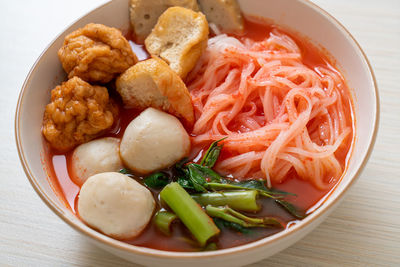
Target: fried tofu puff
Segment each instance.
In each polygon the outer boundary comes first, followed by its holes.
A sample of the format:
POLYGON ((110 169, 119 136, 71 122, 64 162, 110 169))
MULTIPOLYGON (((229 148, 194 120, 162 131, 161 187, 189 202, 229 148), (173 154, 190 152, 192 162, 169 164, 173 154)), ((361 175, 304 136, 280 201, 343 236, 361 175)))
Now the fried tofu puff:
POLYGON ((153 172, 170 166, 177 162, 190 153, 190 141, 189 136, 179 120, 174 116, 153 108, 149 108, 144 111, 129 124, 126 129, 123 136, 120 147, 120 154, 124 164, 130 169, 139 174, 148 174, 153 172))
POLYGON ((133 108, 144 109, 148 107, 152 107, 163 110, 185 120, 189 126, 194 124, 194 113, 190 95, 185 85, 180 77, 162 60, 154 56, 153 58, 139 62, 124 72, 116 81, 116 88, 121 96, 125 106, 129 108, 133 108))
POLYGON ((118 108, 110 99, 108 93, 107 88, 99 86, 92 86, 78 77, 74 77, 56 87, 51 92, 51 102, 47 105, 45 109, 42 130, 44 136, 53 148, 61 152, 67 151, 78 145, 89 141, 95 138, 111 127, 118 113, 118 108))
POLYGON ((155 201, 151 192, 132 178, 117 172, 107 172, 94 175, 88 178, 81 188, 78 199, 78 212, 81 219, 90 226, 102 232, 107 235, 117 239, 128 239, 139 235, 149 222, 153 214, 155 207, 155 201))
POLYGON ((128 42, 118 29, 99 24, 90 23, 66 36, 63 45, 58 51, 58 55, 64 69, 68 74, 69 78, 77 76, 88 82, 101 83, 107 83, 134 64, 138 61, 136 56, 133 52, 128 42))
POLYGON ((77 185, 82 185, 89 177, 102 172, 117 172, 124 167, 120 158, 119 149, 120 141, 118 138, 108 137, 97 139, 77 146, 72 155, 71 167, 72 170, 71 177, 77 185))
POLYGON ((209 30, 208 24, 205 16, 200 12, 195 12, 189 9, 178 7, 171 7, 160 16, 156 25, 149 36, 145 39, 145 45, 150 54, 158 56, 167 62, 171 68, 183 79, 193 68, 203 52, 207 45, 209 30))
POLYGON ((130 0, 130 18, 131 24, 138 42, 143 42, 145 39, 151 32, 161 14, 170 7, 179 6, 187 8, 196 11, 200 10, 196 0, 130 0))
POLYGON ((225 33, 229 33, 242 34, 244 31, 244 21, 242 16, 240 7, 236 0, 199 0, 199 4, 203 13, 205 14, 207 19, 210 24, 212 23, 216 25, 221 31, 225 33))

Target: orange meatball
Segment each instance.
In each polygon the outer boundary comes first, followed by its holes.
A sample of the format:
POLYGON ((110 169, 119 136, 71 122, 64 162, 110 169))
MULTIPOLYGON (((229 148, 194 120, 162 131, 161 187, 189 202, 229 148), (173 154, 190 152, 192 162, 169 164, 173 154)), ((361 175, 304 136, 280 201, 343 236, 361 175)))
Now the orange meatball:
POLYGON ((69 78, 77 76, 86 81, 91 82, 106 83, 108 82, 137 62, 137 57, 133 52, 128 42, 118 29, 99 24, 90 23, 66 36, 63 45, 58 51, 58 55, 64 69, 68 74, 69 78))
POLYGON ((118 107, 109 98, 107 88, 99 86, 92 86, 78 77, 74 77, 56 87, 51 92, 51 101, 46 107, 44 115, 42 131, 45 137, 49 142, 52 147, 61 152, 67 151, 78 145, 89 141, 95 138, 111 127, 118 113, 118 107))

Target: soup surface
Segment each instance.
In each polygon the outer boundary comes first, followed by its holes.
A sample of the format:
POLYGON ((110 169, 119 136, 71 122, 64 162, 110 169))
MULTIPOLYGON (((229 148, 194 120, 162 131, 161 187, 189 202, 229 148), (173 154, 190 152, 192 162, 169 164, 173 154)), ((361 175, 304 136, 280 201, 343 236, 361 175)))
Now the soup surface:
MULTIPOLYGON (((281 181, 272 181, 272 188, 296 194, 296 196, 289 196, 285 198, 308 214, 315 210, 324 200, 339 181, 341 177, 323 177, 327 186, 322 189, 317 187, 309 181, 301 178, 292 168, 281 181)), ((247 38, 256 41, 261 41, 268 37, 272 31, 277 29, 292 38, 300 49, 302 57, 302 63, 311 69, 318 71, 318 67, 333 69, 334 63, 324 51, 311 44, 308 40, 298 35, 274 25, 268 24, 258 19, 246 19, 245 24, 245 34, 236 38, 244 42, 247 38)), ((77 197, 79 193, 80 187, 74 183, 71 170, 71 163, 72 151, 60 154, 53 151, 45 142, 44 162, 54 189, 72 211, 77 213, 77 197)), ((190 232, 179 222, 172 224, 172 236, 165 236, 157 230, 152 221, 141 234, 134 239, 123 241, 132 244, 161 250, 178 251, 199 251, 198 245, 190 239, 190 232)), ((266 237, 278 232, 284 229, 253 228, 244 233, 240 233, 233 230, 225 229, 221 232, 216 242, 219 249, 233 247, 266 237)), ((345 172, 347 159, 351 153, 351 147, 354 134, 353 110, 348 88, 342 88, 341 94, 346 117, 342 119, 350 124, 351 131, 344 139, 341 145, 336 149, 335 156, 345 172)), ((111 96, 119 106, 120 112, 119 119, 105 136, 121 138, 127 125, 142 111, 133 109, 124 109, 119 95, 113 90, 109 90, 111 96)), ((272 200, 267 198, 261 198, 257 200, 262 204, 262 210, 257 212, 257 216, 269 216, 279 218, 287 228, 299 221, 291 215, 272 200)), ((195 162, 199 160, 211 142, 195 142, 192 149, 191 160, 195 162)), ((139 61, 148 58, 148 54, 141 45, 135 43, 133 38, 129 33, 127 36, 134 52, 138 55, 139 61)), ((231 157, 231 152, 223 149, 217 164, 227 158, 231 157)), ((157 202, 157 210, 161 208, 158 195, 158 190, 150 189, 157 202)), ((192 84, 196 82, 196 77, 186 81, 190 90, 192 84)), ((185 129, 191 134, 192 138, 196 138, 197 134, 190 128, 185 129)), ((142 183, 142 177, 133 177, 142 183)), ((256 111, 263 116, 263 110, 256 111)), ((244 213, 249 216, 255 215, 251 213, 244 213)), ((228 172, 227 177, 231 176, 228 172)))

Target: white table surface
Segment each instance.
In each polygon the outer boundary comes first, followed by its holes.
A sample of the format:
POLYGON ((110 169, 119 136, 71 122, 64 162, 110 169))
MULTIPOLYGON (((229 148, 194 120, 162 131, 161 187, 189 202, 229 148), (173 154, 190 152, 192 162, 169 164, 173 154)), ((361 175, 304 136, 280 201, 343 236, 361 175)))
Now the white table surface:
MULTIPOLYGON (((346 26, 359 42, 368 56, 376 73, 380 90, 381 104, 381 117, 380 130, 373 154, 365 170, 358 181, 338 208, 316 230, 288 249, 252 266, 400 266, 400 66, 400 0, 367 0, 363 1, 349 0, 315 0, 314 2, 333 15, 346 26)), ((0 266, 135 266, 99 249, 88 242, 50 211, 35 193, 25 176, 17 156, 14 134, 14 113, 18 95, 26 75, 40 53, 55 36, 76 19, 93 8, 105 2, 105 0, 42 0, 30 1, 24 0, 12 1, 0 0, 0 180, 0 266)))

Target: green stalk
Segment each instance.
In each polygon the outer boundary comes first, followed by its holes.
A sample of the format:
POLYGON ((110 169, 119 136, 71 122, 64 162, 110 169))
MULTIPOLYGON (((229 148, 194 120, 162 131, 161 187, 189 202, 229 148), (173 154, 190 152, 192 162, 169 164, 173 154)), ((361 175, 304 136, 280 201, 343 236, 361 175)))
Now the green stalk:
POLYGON ((281 224, 277 219, 270 217, 254 218, 246 216, 234 210, 229 207, 225 207, 228 212, 232 215, 250 224, 255 225, 273 226, 281 226, 281 224))
MULTIPOLYGON (((246 187, 230 184, 215 183, 211 182, 212 183, 206 183, 206 187, 211 190, 248 190, 251 189, 246 187)), ((253 190, 256 190, 260 195, 264 195, 263 196, 275 199, 279 198, 279 197, 271 195, 265 191, 256 189, 253 190)))
POLYGON ((212 217, 216 217, 230 222, 236 223, 244 227, 282 227, 281 223, 276 219, 271 217, 257 218, 252 218, 244 215, 226 206, 224 207, 214 207, 209 204, 206 208, 206 213, 212 217))
POLYGON ((235 217, 231 215, 226 212, 225 208, 214 207, 214 206, 209 205, 207 206, 206 207, 206 211, 209 216, 219 218, 229 222, 232 222, 240 225, 244 227, 250 227, 247 223, 242 220, 235 217))
POLYGON ((204 193, 192 195, 192 198, 198 203, 203 206, 211 205, 216 206, 228 206, 234 209, 243 211, 254 212, 258 211, 260 208, 256 201, 258 194, 257 190, 251 190, 247 191, 238 191, 218 192, 214 192, 204 193))
POLYGON ((166 235, 171 235, 171 225, 174 220, 178 217, 174 214, 170 212, 166 211, 159 211, 155 214, 154 218, 154 222, 157 227, 160 231, 166 235))
POLYGON ((218 235, 220 231, 213 221, 195 201, 191 197, 178 183, 174 182, 164 187, 160 194, 161 199, 169 206, 199 242, 201 246, 205 246, 208 240, 212 237, 218 235))
POLYGON ((214 251, 218 249, 217 244, 213 242, 214 243, 210 243, 202 250, 205 251, 214 251))

